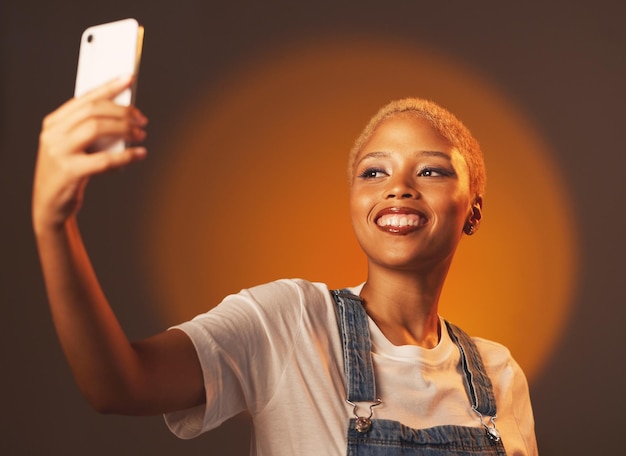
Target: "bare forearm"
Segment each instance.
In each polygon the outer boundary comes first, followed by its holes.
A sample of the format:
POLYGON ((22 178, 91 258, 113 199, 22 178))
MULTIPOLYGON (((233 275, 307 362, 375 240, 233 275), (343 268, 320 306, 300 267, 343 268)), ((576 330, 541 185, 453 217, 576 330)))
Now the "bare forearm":
POLYGON ((133 381, 138 381, 136 354, 111 309, 100 287, 82 242, 75 218, 70 218, 61 229, 36 229, 39 252, 53 320, 63 349, 80 389, 94 407, 103 411, 111 408, 118 399, 132 393, 133 381))

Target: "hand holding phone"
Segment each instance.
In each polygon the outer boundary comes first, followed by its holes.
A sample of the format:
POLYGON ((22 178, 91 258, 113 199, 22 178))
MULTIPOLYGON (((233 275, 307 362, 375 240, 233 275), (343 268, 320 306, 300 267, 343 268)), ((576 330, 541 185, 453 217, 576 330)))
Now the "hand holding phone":
MULTIPOLYGON (((116 103, 127 106, 134 103, 143 39, 143 27, 133 18, 93 26, 86 29, 82 34, 80 48, 74 96, 78 97, 111 80, 125 76, 134 75, 134 81, 131 87, 125 90, 114 99, 116 103)), ((124 150, 125 146, 124 139, 117 137, 105 137, 100 139, 89 148, 90 152, 103 150, 116 151, 124 150)))

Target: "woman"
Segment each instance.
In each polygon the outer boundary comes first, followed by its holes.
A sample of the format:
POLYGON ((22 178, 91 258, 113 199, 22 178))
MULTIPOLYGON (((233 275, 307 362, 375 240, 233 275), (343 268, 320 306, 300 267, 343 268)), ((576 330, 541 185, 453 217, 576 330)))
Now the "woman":
POLYGON ((144 148, 130 148, 121 153, 84 153, 88 146, 101 136, 122 136, 133 143, 145 139, 146 118, 136 109, 117 106, 111 100, 132 82, 128 79, 114 81, 82 97, 68 101, 44 121, 34 182, 33 221, 55 326, 80 389, 97 411, 138 415, 165 413, 169 428, 184 439, 213 428, 244 409, 250 412, 254 426, 252 454, 386 454, 537 454, 533 420, 526 379, 506 348, 493 342, 470 338, 438 315, 438 301, 453 255, 463 234, 472 235, 480 226, 485 177, 479 145, 456 118, 433 103, 412 99, 391 103, 374 117, 354 145, 350 158, 350 207, 355 234, 368 260, 367 281, 358 287, 331 291, 323 284, 297 280, 281 280, 230 295, 215 309, 175 328, 139 342, 129 342, 107 303, 80 239, 76 218, 88 177, 145 158, 144 148))

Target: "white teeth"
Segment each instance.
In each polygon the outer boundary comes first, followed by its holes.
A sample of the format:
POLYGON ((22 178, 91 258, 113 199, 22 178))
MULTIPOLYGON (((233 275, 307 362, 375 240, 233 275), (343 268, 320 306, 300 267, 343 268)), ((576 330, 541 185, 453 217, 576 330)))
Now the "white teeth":
POLYGON ((420 221, 420 217, 415 214, 392 214, 388 215, 382 215, 377 221, 378 226, 387 226, 400 227, 398 228, 409 226, 419 226, 420 221))

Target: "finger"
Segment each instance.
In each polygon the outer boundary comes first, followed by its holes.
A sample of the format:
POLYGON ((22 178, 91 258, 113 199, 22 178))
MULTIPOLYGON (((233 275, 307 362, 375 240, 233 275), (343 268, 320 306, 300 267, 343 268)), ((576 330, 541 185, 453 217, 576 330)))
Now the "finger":
POLYGON ((59 134, 67 134, 79 124, 93 118, 101 117, 120 118, 125 117, 127 108, 122 106, 117 105, 110 101, 106 100, 92 100, 91 102, 79 104, 57 115, 46 124, 44 125, 44 129, 59 134))
POLYGON ((66 116, 70 115, 75 111, 88 104, 96 100, 112 100, 123 91, 127 89, 132 83, 134 76, 130 75, 114 79, 90 91, 79 97, 72 98, 63 104, 57 109, 44 118, 44 127, 49 127, 61 121, 66 116))
POLYGON ((65 118, 63 124, 59 124, 60 131, 66 133, 75 128, 81 123, 91 120, 105 119, 107 118, 112 120, 127 121, 130 125, 144 127, 147 123, 147 119, 137 108, 133 107, 121 106, 107 100, 95 100, 89 103, 84 104, 65 118))
POLYGON ((87 92, 79 98, 85 101, 88 101, 92 99, 106 98, 112 100, 123 91, 131 86, 135 76, 131 74, 115 78, 94 89, 87 92))
POLYGON ((97 140, 102 138, 123 139, 128 142, 139 142, 144 140, 146 136, 145 130, 137 125, 131 120, 127 118, 113 118, 103 117, 101 118, 90 118, 83 121, 74 128, 63 135, 60 141, 56 142, 61 146, 56 150, 50 150, 50 154, 77 154, 82 153, 97 140))
POLYGON ((146 157, 147 153, 146 149, 142 147, 127 148, 123 151, 114 153, 106 151, 99 152, 87 155, 81 155, 74 157, 74 171, 78 175, 87 177, 122 168, 136 161, 142 160, 146 157))

